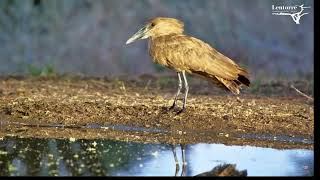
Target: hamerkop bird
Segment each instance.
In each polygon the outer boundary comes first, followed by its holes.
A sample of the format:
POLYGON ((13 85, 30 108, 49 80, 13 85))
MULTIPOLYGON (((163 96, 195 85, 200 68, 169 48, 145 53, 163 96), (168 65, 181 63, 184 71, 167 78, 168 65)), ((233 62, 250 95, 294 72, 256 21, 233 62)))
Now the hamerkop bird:
POLYGON ((174 70, 177 72, 179 80, 178 90, 174 99, 173 105, 169 108, 171 109, 175 107, 178 96, 180 93, 182 86, 181 74, 182 74, 184 83, 185 91, 183 102, 183 108, 177 113, 180 113, 185 110, 188 92, 189 89, 185 73, 195 74, 205 78, 230 91, 235 94, 239 94, 239 90, 241 85, 249 86, 250 82, 248 72, 235 63, 234 61, 220 53, 208 44, 196 38, 183 34, 184 28, 184 23, 181 21, 173 18, 157 17, 147 22, 145 26, 140 29, 140 30, 127 40, 126 45, 139 39, 144 39, 149 38, 149 52, 154 62, 174 70))

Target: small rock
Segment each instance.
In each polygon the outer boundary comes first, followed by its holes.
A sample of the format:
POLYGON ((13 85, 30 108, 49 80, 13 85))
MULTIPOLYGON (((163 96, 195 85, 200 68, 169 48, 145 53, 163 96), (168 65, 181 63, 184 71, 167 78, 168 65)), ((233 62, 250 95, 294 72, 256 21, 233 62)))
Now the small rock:
POLYGON ((221 117, 225 120, 228 120, 229 118, 229 116, 227 115, 225 115, 221 117))
POLYGON ((236 99, 238 103, 239 101, 240 103, 244 102, 244 100, 239 98, 238 96, 236 99))

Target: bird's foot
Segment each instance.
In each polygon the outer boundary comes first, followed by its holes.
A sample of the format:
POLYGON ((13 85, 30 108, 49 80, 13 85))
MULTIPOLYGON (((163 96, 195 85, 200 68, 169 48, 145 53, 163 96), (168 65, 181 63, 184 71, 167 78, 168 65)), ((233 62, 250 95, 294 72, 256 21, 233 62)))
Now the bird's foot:
POLYGON ((172 110, 172 108, 173 110, 176 104, 175 102, 174 102, 171 107, 168 108, 168 111, 172 110))
POLYGON ((162 107, 162 111, 160 112, 165 113, 169 113, 173 108, 174 110, 175 104, 171 105, 173 106, 168 107, 166 106, 162 107))
POLYGON ((177 115, 182 114, 180 113, 185 112, 185 109, 187 108, 183 107, 182 109, 177 112, 177 115))

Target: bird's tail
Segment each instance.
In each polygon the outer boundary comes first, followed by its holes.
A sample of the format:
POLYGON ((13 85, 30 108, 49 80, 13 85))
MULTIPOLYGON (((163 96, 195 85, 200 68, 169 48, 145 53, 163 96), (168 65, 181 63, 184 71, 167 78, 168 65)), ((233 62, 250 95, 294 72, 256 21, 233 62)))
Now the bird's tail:
POLYGON ((240 93, 241 85, 245 85, 245 86, 249 87, 250 83, 250 79, 249 81, 248 76, 249 76, 247 71, 241 68, 239 68, 240 72, 239 71, 237 79, 231 80, 224 79, 220 77, 215 76, 216 78, 217 79, 228 88, 231 92, 235 94, 239 94, 240 93))
POLYGON ((239 94, 240 92, 241 85, 244 85, 248 87, 250 84, 248 77, 249 76, 247 71, 241 68, 239 68, 239 71, 237 79, 232 80, 228 80, 217 76, 212 75, 206 72, 198 71, 193 71, 193 73, 194 73, 201 76, 202 77, 209 79, 214 83, 220 87, 230 91, 235 94, 239 94))
POLYGON ((238 77, 236 81, 238 81, 242 84, 243 84, 248 87, 249 87, 250 83, 249 76, 248 72, 244 69, 239 67, 240 68, 238 68, 240 72, 238 73, 238 77))
POLYGON ((240 85, 235 82, 236 81, 228 80, 218 77, 216 77, 225 87, 233 93, 235 94, 239 94, 240 92, 240 85))

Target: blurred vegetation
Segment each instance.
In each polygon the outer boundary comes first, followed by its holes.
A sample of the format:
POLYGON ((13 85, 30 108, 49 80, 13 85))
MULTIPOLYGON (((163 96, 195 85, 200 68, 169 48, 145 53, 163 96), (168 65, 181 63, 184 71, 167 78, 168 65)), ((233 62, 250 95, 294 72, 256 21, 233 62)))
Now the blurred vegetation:
POLYGON ((5 140, 0 142, 0 169, 0 175, 3 176, 58 176, 71 176, 69 175, 78 176, 90 175, 93 176, 101 176, 114 175, 122 170, 127 170, 136 164, 137 158, 142 158, 140 163, 144 163, 151 156, 149 152, 158 147, 142 144, 121 142, 109 140, 78 140, 74 142, 68 140, 50 139, 24 139, 10 138, 10 140, 5 140))
POLYGON ((154 17, 161 16, 175 17, 184 21, 186 33, 204 40, 220 51, 247 68, 255 79, 279 77, 289 78, 306 77, 313 80, 314 34, 313 30, 314 20, 313 15, 314 3, 310 0, 271 1, 259 0, 204 0, 200 1, 186 0, 163 0, 159 1, 149 0, 70 0, 66 1, 58 0, 0 0, 0 75, 13 74, 39 74, 39 70, 33 66, 44 67, 48 64, 55 68, 55 73, 74 73, 95 76, 139 75, 145 73, 165 73, 172 72, 153 64, 147 52, 147 42, 139 42, 125 46, 125 41, 142 26, 144 22, 154 17), (296 25, 289 16, 272 16, 271 11, 271 5, 294 5, 303 3, 311 7, 310 14, 301 17, 301 25, 296 25))
POLYGON ((154 66, 155 70, 158 72, 163 72, 167 69, 166 68, 160 65, 155 63, 154 66))
POLYGON ((55 75, 55 70, 52 64, 47 64, 42 68, 40 68, 34 65, 30 64, 28 66, 28 74, 32 76, 48 76, 55 75))
POLYGON ((169 86, 172 87, 178 87, 177 80, 177 79, 170 77, 164 76, 159 77, 156 81, 156 85, 158 88, 162 88, 160 87, 164 88, 169 86))
POLYGON ((255 93, 259 91, 261 87, 261 80, 257 79, 259 80, 254 81, 251 86, 250 91, 253 93, 255 93))

